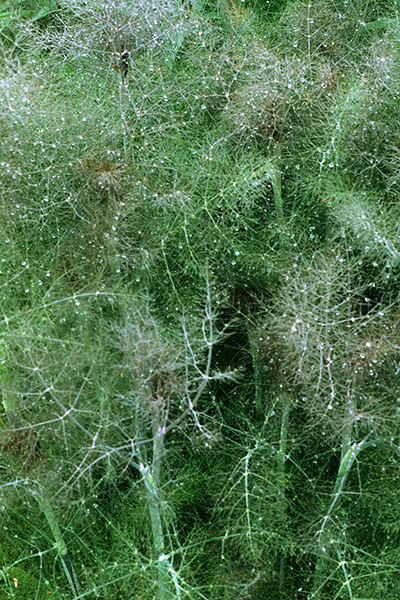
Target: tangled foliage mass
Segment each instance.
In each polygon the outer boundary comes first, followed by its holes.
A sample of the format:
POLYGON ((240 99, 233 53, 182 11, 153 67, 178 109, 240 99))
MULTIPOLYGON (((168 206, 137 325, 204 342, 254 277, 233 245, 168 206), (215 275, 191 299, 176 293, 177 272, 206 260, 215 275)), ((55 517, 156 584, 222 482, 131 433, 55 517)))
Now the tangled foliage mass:
POLYGON ((29 0, 11 0, 0 9, 0 234, 0 515, 0 598, 7 600, 107 600, 111 598, 153 600, 371 600, 400 598, 399 504, 400 460, 400 207, 400 12, 396 0, 29 0))

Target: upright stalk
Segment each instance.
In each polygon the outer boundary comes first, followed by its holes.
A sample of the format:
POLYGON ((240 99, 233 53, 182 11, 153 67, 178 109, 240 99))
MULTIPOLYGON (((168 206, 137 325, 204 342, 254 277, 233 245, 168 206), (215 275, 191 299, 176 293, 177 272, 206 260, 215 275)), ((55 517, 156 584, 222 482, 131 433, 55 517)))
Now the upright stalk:
MULTIPOLYGON (((279 440, 279 446, 276 459, 277 469, 277 502, 281 527, 284 527, 286 522, 286 460, 288 432, 290 405, 289 399, 285 393, 281 393, 278 404, 281 404, 281 422, 279 440)), ((253 366, 255 387, 255 403, 258 411, 265 410, 265 385, 263 373, 264 362, 261 353, 258 351, 256 339, 257 332, 251 332, 250 329, 248 334, 253 366)), ((278 556, 278 564, 279 584, 281 588, 284 584, 285 577, 286 559, 285 550, 281 550, 278 556)), ((248 471, 246 466, 246 472, 248 471)))
POLYGON ((313 592, 311 598, 319 600, 325 582, 328 576, 329 562, 328 546, 329 542, 329 529, 327 526, 328 521, 333 517, 335 508, 342 492, 352 466, 357 456, 366 443, 366 439, 358 443, 353 443, 341 459, 332 495, 332 500, 322 521, 321 527, 318 533, 318 544, 320 552, 316 564, 314 577, 313 592))
POLYGON ((70 587, 73 593, 73 599, 79 597, 80 591, 80 586, 79 581, 74 570, 66 544, 62 535, 61 530, 57 521, 53 510, 49 501, 39 492, 35 492, 35 497, 45 517, 52 532, 56 545, 56 549, 60 559, 62 566, 70 587))
POLYGON ((170 573, 169 572, 169 562, 165 554, 165 548, 164 535, 161 511, 160 500, 158 496, 158 491, 154 479, 152 469, 148 467, 142 470, 147 491, 153 546, 153 557, 156 562, 156 570, 157 574, 156 581, 156 588, 154 598, 156 600, 164 600, 171 599, 176 597, 172 590, 170 573))
MULTIPOLYGON (((282 526, 285 527, 286 517, 286 459, 289 417, 289 404, 288 400, 285 396, 282 400, 282 411, 279 448, 277 459, 278 491, 277 496, 282 526)), ((282 588, 285 579, 286 557, 285 549, 280 552, 279 563, 279 584, 282 588)))
POLYGON ((263 372, 264 361, 261 353, 258 348, 256 341, 257 331, 252 331, 248 325, 248 337, 253 367, 253 374, 255 389, 255 405, 258 412, 265 410, 265 390, 263 372))
POLYGON ((274 158, 274 167, 271 181, 273 190, 275 208, 277 217, 278 223, 283 223, 283 211, 282 188, 281 161, 281 146, 279 142, 275 145, 274 158))
POLYGON ((153 460, 151 466, 145 466, 141 463, 141 470, 146 488, 147 492, 153 547, 153 557, 156 562, 156 571, 157 573, 154 600, 171 600, 180 598, 180 589, 177 581, 176 574, 165 553, 165 540, 162 515, 160 493, 159 495, 160 481, 161 461, 164 445, 164 434, 160 418, 162 410, 156 405, 153 409, 153 460))

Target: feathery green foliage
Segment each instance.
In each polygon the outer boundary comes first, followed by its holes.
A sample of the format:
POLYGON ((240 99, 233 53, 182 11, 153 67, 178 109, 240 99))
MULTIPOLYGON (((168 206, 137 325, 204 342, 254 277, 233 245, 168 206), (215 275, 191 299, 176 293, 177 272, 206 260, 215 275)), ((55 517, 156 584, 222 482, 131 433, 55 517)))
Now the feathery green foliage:
POLYGON ((397 599, 399 595, 398 505, 399 455, 399 133, 399 15, 396 1, 215 0, 183 2, 179 0, 50 0, 46 3, 5 3, 0 12, 1 102, 0 194, 0 369, 1 391, 0 418, 0 597, 9 600, 138 598, 144 600, 260 600, 397 599))

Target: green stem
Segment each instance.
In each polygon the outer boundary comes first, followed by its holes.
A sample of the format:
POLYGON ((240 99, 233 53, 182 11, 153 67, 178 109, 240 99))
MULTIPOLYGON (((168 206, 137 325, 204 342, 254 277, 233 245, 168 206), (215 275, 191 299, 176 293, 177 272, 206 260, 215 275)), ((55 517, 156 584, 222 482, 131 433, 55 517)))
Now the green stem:
POLYGON ((178 597, 172 590, 171 579, 175 581, 172 575, 174 573, 165 554, 165 547, 163 526, 160 502, 157 489, 153 475, 153 470, 148 467, 143 467, 142 472, 144 475, 144 479, 147 490, 151 528, 152 532, 154 560, 156 561, 157 580, 154 600, 166 600, 178 597))
POLYGON ((251 356, 252 358, 254 378, 255 392, 255 404, 257 412, 262 412, 265 408, 265 393, 263 379, 263 374, 262 372, 264 363, 263 358, 255 340, 257 335, 257 331, 252 332, 249 327, 248 336, 251 356))
POLYGON ((359 443, 353 443, 343 455, 342 455, 333 491, 333 497, 330 505, 323 519, 321 527, 319 531, 318 540, 319 548, 321 552, 317 560, 314 576, 314 581, 312 599, 318 599, 328 575, 329 560, 329 556, 327 552, 329 541, 329 535, 327 525, 328 521, 333 517, 334 510, 337 503, 342 492, 352 466, 357 456, 366 443, 366 439, 359 443))
POLYGON ((153 411, 153 433, 154 437, 153 446, 153 462, 151 466, 147 466, 141 465, 141 470, 143 475, 148 497, 150 521, 152 534, 154 561, 156 561, 157 580, 154 600, 170 600, 180 598, 180 589, 174 569, 171 566, 165 553, 165 537, 163 527, 161 504, 161 500, 159 495, 161 462, 164 446, 164 436, 163 429, 161 425, 161 414, 159 408, 155 407, 153 411))
MULTIPOLYGON (((289 403, 287 398, 283 398, 282 414, 280 434, 279 449, 277 460, 278 488, 278 502, 281 520, 283 527, 286 521, 286 459, 289 416, 289 403)), ((280 553, 279 562, 279 584, 282 588, 285 578, 286 558, 285 551, 284 550, 280 553)))
POLYGON ((274 154, 275 154, 274 167, 271 181, 273 190, 274 200, 277 218, 278 222, 281 223, 283 222, 283 211, 282 188, 281 161, 281 147, 279 143, 276 146, 274 154))
POLYGON ((49 502, 40 492, 36 492, 35 497, 49 525, 56 543, 56 548, 64 570, 67 579, 75 598, 80 595, 80 584, 73 568, 69 553, 53 510, 49 502))

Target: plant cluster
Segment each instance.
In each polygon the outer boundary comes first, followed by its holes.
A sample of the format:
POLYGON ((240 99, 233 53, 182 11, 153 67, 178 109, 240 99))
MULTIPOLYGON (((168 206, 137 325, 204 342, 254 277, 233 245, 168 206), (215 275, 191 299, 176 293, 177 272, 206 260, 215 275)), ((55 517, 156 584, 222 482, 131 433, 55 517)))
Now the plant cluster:
POLYGON ((398 534, 400 334, 399 277, 399 15, 396 1, 211 0, 138 0, 127 2, 88 0, 49 0, 45 6, 35 2, 7 3, 0 13, 1 86, 0 211, 0 513, 0 597, 9 600, 133 598, 151 600, 294 600, 395 600, 400 596, 398 534))

